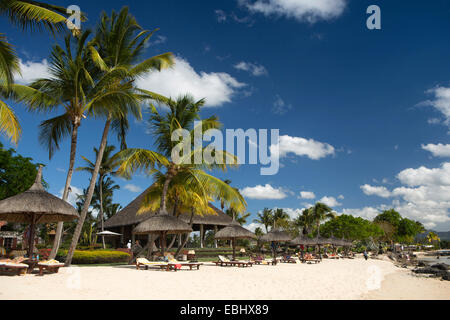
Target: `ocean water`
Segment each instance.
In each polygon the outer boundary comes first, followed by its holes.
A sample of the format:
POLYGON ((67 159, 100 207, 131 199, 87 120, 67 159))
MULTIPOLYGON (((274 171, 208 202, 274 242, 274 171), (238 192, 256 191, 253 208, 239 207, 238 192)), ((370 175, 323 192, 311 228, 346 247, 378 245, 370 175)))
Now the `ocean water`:
POLYGON ((450 257, 446 256, 441 256, 440 259, 438 259, 435 257, 421 257, 419 260, 429 263, 433 264, 437 264, 441 263, 446 264, 450 266, 450 257))

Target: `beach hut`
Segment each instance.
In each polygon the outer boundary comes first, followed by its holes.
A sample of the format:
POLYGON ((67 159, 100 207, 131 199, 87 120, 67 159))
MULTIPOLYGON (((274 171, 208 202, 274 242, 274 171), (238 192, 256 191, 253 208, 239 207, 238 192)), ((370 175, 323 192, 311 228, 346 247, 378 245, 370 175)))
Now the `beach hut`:
MULTIPOLYGON (((290 242, 292 237, 284 231, 280 229, 274 227, 271 231, 260 238, 261 241, 276 243, 285 242, 290 242)), ((276 253, 274 248, 272 246, 273 258, 276 259, 276 253)))
POLYGON ((235 259, 236 254, 236 250, 235 241, 238 239, 252 239, 256 238, 255 234, 244 228, 238 223, 234 220, 230 225, 216 233, 215 238, 215 239, 222 240, 230 240, 232 241, 233 253, 233 262, 235 259))
MULTIPOLYGON (((104 225, 108 230, 122 234, 122 236, 117 238, 115 244, 118 248, 120 244, 124 245, 130 239, 134 244, 135 240, 140 240, 142 244, 147 242, 147 238, 138 235, 134 235, 132 231, 137 225, 155 215, 155 211, 148 211, 138 214, 138 212, 145 197, 151 188, 151 186, 136 198, 122 210, 106 221, 104 225)), ((222 228, 226 227, 232 223, 233 219, 222 211, 211 204, 209 205, 215 212, 215 214, 202 214, 202 212, 198 212, 193 216, 192 225, 193 232, 200 232, 200 246, 201 248, 205 247, 205 235, 208 230, 216 232, 222 228)), ((180 220, 188 224, 190 223, 191 216, 190 211, 179 215, 180 220)), ((171 212, 171 208, 169 208, 168 212, 171 212)))
POLYGON ((45 191, 42 182, 42 165, 39 170, 34 183, 30 189, 21 194, 0 201, 0 220, 4 220, 8 222, 30 224, 30 235, 28 239, 28 256, 31 260, 33 253, 36 225, 40 224, 62 222, 67 222, 79 218, 79 214, 70 204, 55 196, 45 191))
POLYGON ((179 234, 188 233, 192 232, 192 228, 187 224, 176 217, 170 215, 166 212, 161 212, 140 223, 133 231, 133 233, 143 235, 156 234, 160 236, 161 251, 164 256, 166 244, 166 236, 169 234, 179 234))

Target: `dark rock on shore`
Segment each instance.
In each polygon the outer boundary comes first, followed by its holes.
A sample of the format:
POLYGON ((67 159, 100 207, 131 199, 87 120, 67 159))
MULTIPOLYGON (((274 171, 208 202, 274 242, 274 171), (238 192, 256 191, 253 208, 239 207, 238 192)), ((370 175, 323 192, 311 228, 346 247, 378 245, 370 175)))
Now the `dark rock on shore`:
POLYGON ((437 269, 444 271, 448 271, 449 270, 449 266, 448 266, 445 264, 437 264, 430 267, 437 269))
POLYGON ((439 277, 443 279, 443 280, 450 281, 450 273, 448 270, 448 266, 442 264, 438 264, 430 267, 428 266, 420 268, 414 269, 413 272, 417 274, 430 274, 436 277, 439 277))

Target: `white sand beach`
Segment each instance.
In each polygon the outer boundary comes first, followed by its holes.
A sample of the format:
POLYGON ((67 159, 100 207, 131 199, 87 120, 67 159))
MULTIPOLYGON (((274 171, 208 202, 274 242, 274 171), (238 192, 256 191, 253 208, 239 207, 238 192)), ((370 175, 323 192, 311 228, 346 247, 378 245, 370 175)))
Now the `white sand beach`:
POLYGON ((78 299, 116 299, 201 300, 232 300, 247 299, 251 300, 329 299, 450 299, 450 282, 416 277, 409 270, 397 268, 389 261, 355 259, 357 260, 325 260, 319 265, 295 264, 281 264, 277 266, 256 266, 248 268, 217 267, 207 263, 198 271, 190 271, 168 272, 156 270, 136 270, 133 266, 64 268, 57 274, 41 277, 30 275, 20 277, 0 276, 0 300, 19 299, 50 299, 55 300, 78 299))

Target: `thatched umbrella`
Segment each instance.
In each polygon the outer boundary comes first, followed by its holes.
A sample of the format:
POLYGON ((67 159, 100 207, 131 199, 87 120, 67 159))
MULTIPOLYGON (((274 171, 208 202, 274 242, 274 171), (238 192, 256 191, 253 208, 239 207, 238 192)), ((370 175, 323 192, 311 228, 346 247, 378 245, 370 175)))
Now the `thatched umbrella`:
POLYGON ((67 222, 79 218, 79 215, 73 206, 59 198, 45 191, 42 185, 42 166, 40 166, 35 182, 30 189, 21 194, 0 201, 0 219, 9 222, 30 224, 30 232, 28 248, 28 255, 31 260, 34 244, 36 224, 40 224, 62 222, 67 222))
POLYGON ((223 229, 217 232, 215 236, 215 239, 220 240, 230 240, 232 241, 233 253, 233 260, 235 260, 235 243, 236 239, 252 239, 256 238, 255 234, 244 228, 237 222, 233 221, 230 225, 223 229))
MULTIPOLYGON (((281 230, 277 228, 275 228, 260 238, 261 241, 278 243, 281 242, 287 242, 291 241, 291 236, 284 231, 281 230)), ((273 252, 274 259, 276 259, 275 252, 275 250, 272 250, 273 252)))
POLYGON ((193 231, 191 227, 187 224, 174 216, 170 216, 167 212, 161 212, 140 223, 133 231, 134 234, 159 234, 161 241, 161 249, 163 256, 166 243, 166 236, 169 234, 178 234, 189 233, 193 231))

